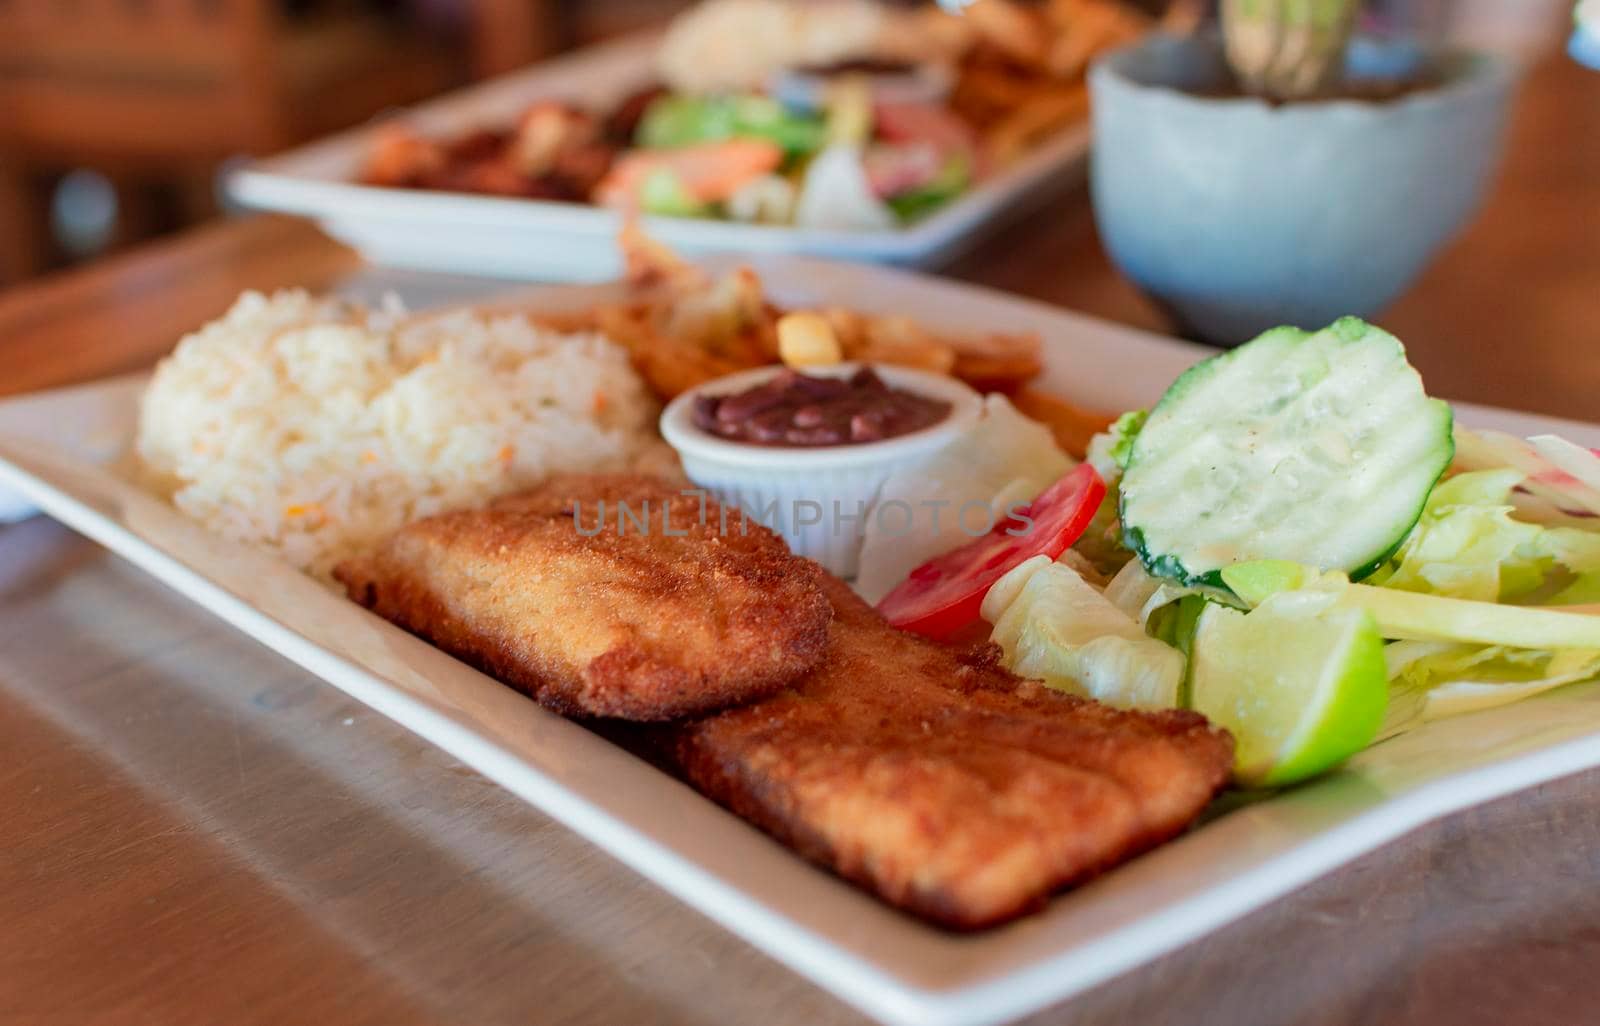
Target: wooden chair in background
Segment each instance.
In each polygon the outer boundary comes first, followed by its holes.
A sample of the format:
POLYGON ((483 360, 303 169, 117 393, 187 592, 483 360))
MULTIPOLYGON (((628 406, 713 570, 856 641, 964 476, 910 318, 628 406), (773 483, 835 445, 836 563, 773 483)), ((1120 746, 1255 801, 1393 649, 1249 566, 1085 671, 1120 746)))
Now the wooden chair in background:
POLYGON ((182 222, 211 213, 214 170, 230 155, 269 153, 362 120, 387 107, 408 104, 459 82, 511 72, 558 50, 659 23, 690 0, 132 0, 0 0, 0 285, 34 274, 53 262, 45 191, 51 177, 80 166, 105 173, 118 186, 122 239, 136 239, 163 225, 149 223, 146 186, 157 182, 180 199, 182 222))
POLYGON ((0 0, 0 284, 36 272, 51 258, 41 197, 46 178, 69 168, 99 170, 131 193, 150 182, 179 183, 183 203, 203 210, 211 201, 211 182, 219 162, 238 153, 264 154, 364 119, 388 106, 409 103, 447 87, 458 77, 441 48, 398 30, 395 21, 347 0, 296 4, 293 14, 277 0, 0 0))

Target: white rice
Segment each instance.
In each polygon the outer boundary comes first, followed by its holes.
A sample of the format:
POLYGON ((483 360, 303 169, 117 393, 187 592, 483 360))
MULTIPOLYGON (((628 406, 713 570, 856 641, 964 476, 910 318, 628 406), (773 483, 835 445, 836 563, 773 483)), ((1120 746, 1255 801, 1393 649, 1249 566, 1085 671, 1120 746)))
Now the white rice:
POLYGON ((222 318, 185 338, 159 366, 142 402, 137 451, 148 472, 179 509, 227 538, 267 547, 300 568, 323 577, 341 560, 406 522, 442 511, 479 505, 561 471, 661 468, 665 449, 653 430, 658 408, 620 348, 599 334, 561 334, 536 327, 522 317, 465 311, 407 320, 398 309, 377 311, 288 291, 273 296, 245 292, 222 318))

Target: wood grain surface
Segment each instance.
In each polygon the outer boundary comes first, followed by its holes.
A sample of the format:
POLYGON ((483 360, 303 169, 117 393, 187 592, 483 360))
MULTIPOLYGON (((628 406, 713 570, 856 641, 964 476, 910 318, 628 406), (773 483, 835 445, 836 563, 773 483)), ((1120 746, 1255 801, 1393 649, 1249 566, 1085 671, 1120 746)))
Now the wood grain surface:
MULTIPOLYGON (((840 1024, 859 1017, 488 782, 54 523, 38 518, 0 529, 0 1024, 266 1025, 271 1024, 840 1024)), ((1035 1018, 1039 1024, 1427 1024, 1580 1023, 1600 1019, 1600 782, 1592 772, 1503 800, 1423 829, 1202 941, 1035 1018)), ((1484 214, 1383 321, 1405 338, 1432 385, 1447 395, 1600 420, 1600 78, 1555 60, 1536 71, 1519 106, 1506 169, 1484 214)), ((358 268, 354 256, 295 221, 260 218, 222 224, 93 269, 0 295, 0 392, 20 391, 140 366, 247 287, 328 286, 358 268)), ((1160 317, 1107 265, 1081 189, 965 257, 954 273, 1131 323, 1160 327, 1160 317)))

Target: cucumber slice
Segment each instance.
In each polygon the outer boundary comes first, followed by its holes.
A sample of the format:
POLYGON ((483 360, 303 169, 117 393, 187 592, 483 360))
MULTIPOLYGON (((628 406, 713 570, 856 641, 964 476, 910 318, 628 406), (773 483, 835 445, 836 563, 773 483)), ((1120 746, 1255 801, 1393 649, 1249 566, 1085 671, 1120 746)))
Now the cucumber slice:
POLYGON ((1168 389, 1137 436, 1118 494, 1125 541, 1152 573, 1194 584, 1221 584, 1219 569, 1249 559, 1282 559, 1344 571, 1356 579, 1373 571, 1399 547, 1421 514, 1427 495, 1453 459, 1452 412, 1445 402, 1429 399, 1396 337, 1349 316, 1314 334, 1288 327, 1275 329, 1232 351, 1203 361, 1180 376, 1168 389))

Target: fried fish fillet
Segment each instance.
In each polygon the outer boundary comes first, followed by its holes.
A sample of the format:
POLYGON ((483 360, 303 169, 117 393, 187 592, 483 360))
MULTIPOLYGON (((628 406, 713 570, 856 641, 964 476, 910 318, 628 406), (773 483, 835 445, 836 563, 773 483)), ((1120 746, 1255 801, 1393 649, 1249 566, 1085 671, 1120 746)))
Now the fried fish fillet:
POLYGON ((995 666, 993 653, 970 656, 895 630, 841 585, 829 586, 836 613, 828 651, 821 668, 777 696, 676 728, 671 747, 677 766, 698 789, 808 857, 904 909, 953 929, 975 929, 999 923, 1036 908, 1061 886, 1079 882, 1175 835, 1189 825, 1228 779, 1234 749, 1230 735, 1190 712, 1133 713, 1050 691, 995 666))
POLYGON ((816 666, 826 647, 831 610, 818 565, 790 554, 783 541, 761 525, 724 517, 716 503, 683 494, 668 482, 629 476, 565 476, 485 509, 437 516, 408 525, 387 538, 371 554, 342 563, 333 573, 353 600, 564 714, 654 721, 701 713, 772 694, 816 666), (617 501, 626 500, 633 517, 619 515, 617 501))

